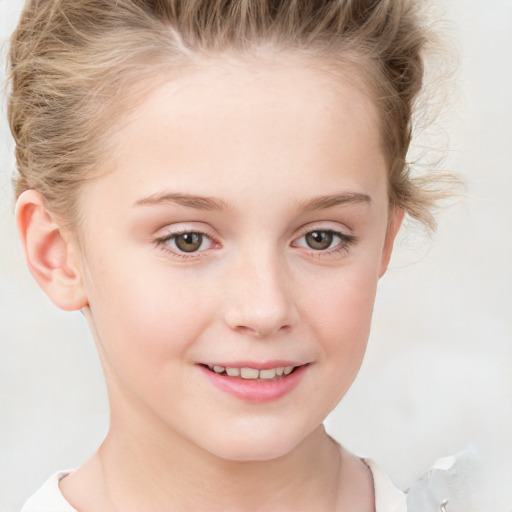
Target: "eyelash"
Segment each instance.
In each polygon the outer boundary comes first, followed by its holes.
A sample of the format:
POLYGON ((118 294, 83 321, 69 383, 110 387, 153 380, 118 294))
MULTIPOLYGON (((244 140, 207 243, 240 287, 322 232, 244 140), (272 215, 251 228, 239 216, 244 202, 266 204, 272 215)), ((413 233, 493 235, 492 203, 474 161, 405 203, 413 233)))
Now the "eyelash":
POLYGON ((357 241, 357 237, 353 235, 344 233, 343 232, 328 228, 312 228, 314 229, 309 229, 298 238, 295 241, 299 240, 314 232, 332 235, 338 239, 338 243, 334 247, 325 249, 314 249, 310 247, 300 246, 310 251, 310 254, 315 257, 325 257, 336 256, 348 252, 351 246, 353 246, 357 241))
POLYGON ((161 237, 155 238, 154 244, 166 253, 178 258, 186 259, 202 257, 208 250, 186 252, 178 249, 171 249, 169 245, 171 241, 174 241, 180 236, 187 234, 194 234, 199 235, 209 240, 213 244, 215 244, 215 240, 207 233, 199 230, 192 230, 188 229, 175 232, 169 233, 161 237))
MULTIPOLYGON (((302 247, 310 251, 310 254, 316 257, 326 257, 338 255, 346 252, 358 241, 356 236, 331 229, 319 228, 310 229, 294 240, 294 242, 303 238, 312 233, 316 232, 328 234, 336 237, 339 241, 335 247, 324 249, 314 249, 311 247, 300 246, 294 245, 294 247, 302 247)), ((183 230, 171 233, 154 239, 155 245, 168 254, 181 259, 188 259, 202 257, 210 249, 206 249, 199 251, 192 251, 188 252, 170 248, 170 242, 174 241, 180 236, 187 234, 195 234, 205 238, 213 244, 218 243, 208 233, 197 230, 183 230)))

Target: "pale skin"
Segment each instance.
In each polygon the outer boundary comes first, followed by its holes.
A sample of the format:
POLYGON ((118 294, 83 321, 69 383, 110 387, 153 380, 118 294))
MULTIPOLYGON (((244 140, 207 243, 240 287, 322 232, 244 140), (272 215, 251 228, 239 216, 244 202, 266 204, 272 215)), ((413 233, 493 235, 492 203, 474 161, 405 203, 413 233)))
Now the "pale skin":
POLYGON ((110 171, 86 185, 80 195, 84 221, 78 245, 76 233, 63 229, 35 190, 24 192, 17 203, 18 224, 31 272, 50 298, 62 309, 84 311, 95 339, 106 377, 111 409, 111 428, 101 448, 85 465, 64 478, 60 485, 65 498, 79 511, 158 511, 189 510, 222 511, 373 511, 374 497, 371 473, 362 461, 336 445, 323 429, 322 421, 345 394, 358 372, 365 351, 377 283, 386 270, 403 212, 388 205, 386 165, 378 130, 378 115, 370 98, 351 84, 304 65, 285 66, 286 61, 275 67, 262 62, 204 65, 165 82, 147 95, 118 130, 110 171), (205 376, 204 365, 227 361, 269 362, 279 360, 294 361, 306 367, 298 384, 282 398, 255 404, 218 390, 205 376), (183 250, 183 233, 196 234, 197 245, 183 250), (323 239, 323 244, 311 246, 312 233, 323 239))

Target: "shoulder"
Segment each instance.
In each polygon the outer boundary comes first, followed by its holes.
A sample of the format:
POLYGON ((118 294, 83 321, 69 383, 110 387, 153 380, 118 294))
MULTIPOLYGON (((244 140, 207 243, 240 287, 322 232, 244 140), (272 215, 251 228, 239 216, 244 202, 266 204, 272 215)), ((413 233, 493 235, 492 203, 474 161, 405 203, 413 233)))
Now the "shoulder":
POLYGON ((70 471, 59 471, 51 476, 32 497, 27 500, 21 511, 22 512, 76 512, 76 510, 66 501, 61 492, 59 486, 59 481, 63 478, 68 475, 70 471))
POLYGON ((363 462, 367 465, 371 472, 373 477, 374 490, 375 496, 375 508, 376 512, 407 512, 406 494, 395 487, 388 476, 372 459, 362 458, 363 462))

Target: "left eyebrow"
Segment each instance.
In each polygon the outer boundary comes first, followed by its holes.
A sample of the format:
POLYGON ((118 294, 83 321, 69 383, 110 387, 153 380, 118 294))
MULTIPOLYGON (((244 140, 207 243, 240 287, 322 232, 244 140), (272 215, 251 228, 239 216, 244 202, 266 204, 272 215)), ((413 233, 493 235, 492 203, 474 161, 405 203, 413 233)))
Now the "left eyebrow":
POLYGON ((223 201, 218 199, 205 196, 200 196, 191 194, 175 193, 157 193, 138 200, 135 204, 135 206, 153 206, 161 204, 172 203, 187 207, 203 210, 214 211, 219 211, 227 209, 227 204, 223 201))
POLYGON ((322 210, 344 205, 348 204, 367 203, 367 204, 371 203, 371 197, 367 194, 348 192, 346 193, 322 196, 321 196, 299 203, 299 209, 306 211, 322 210))

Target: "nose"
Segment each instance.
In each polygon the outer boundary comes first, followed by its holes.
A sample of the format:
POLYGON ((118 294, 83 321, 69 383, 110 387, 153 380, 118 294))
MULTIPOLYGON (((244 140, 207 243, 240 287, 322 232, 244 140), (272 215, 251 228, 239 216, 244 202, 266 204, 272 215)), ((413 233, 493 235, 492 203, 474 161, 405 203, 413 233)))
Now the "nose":
POLYGON ((226 289, 227 305, 225 312, 225 321, 229 328, 243 334, 261 338, 291 330, 298 320, 298 313, 293 298, 293 281, 284 264, 279 264, 276 258, 257 256, 253 255, 250 259, 243 258, 230 278, 229 290, 226 289))

